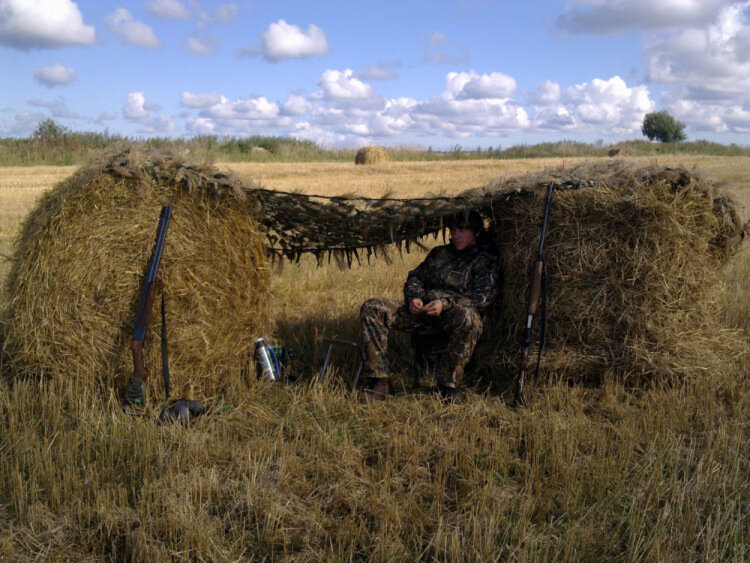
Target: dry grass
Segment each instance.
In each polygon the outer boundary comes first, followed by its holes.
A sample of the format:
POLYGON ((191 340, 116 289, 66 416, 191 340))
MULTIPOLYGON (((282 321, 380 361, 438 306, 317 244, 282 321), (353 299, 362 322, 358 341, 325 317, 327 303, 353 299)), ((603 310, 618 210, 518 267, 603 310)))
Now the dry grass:
MULTIPOLYGON (((610 381, 595 389, 559 385, 534 392, 529 409, 516 410, 497 397, 472 393, 465 407, 442 406, 428 393, 399 392, 391 401, 372 407, 361 406, 332 376, 325 385, 284 386, 253 382, 223 398, 224 408, 184 429, 123 416, 114 395, 82 391, 63 383, 0 380, 0 560, 119 560, 462 561, 612 560, 617 561, 744 561, 750 557, 750 392, 747 379, 750 363, 746 356, 733 370, 708 373, 700 381, 646 390, 624 388, 610 381)), ((357 335, 356 311, 363 298, 379 295, 397 297, 406 272, 423 257, 417 252, 393 263, 342 271, 334 267, 317 268, 310 258, 272 278, 272 306, 279 320, 278 336, 297 350, 297 370, 307 376, 319 363, 312 345, 316 332, 357 335)), ((352 165, 237 165, 242 175, 279 189, 301 188, 314 193, 414 194, 479 186, 494 178, 561 163, 557 161, 399 164, 356 168, 352 165)), ((750 258, 747 244, 724 275, 727 290, 716 301, 728 326, 750 329, 750 258)), ((701 159, 700 167, 729 182, 738 200, 750 205, 750 165, 741 159, 701 159)), ((11 224, 1 207, 0 224, 11 224)), ((673 162, 693 166, 686 158, 673 162)))

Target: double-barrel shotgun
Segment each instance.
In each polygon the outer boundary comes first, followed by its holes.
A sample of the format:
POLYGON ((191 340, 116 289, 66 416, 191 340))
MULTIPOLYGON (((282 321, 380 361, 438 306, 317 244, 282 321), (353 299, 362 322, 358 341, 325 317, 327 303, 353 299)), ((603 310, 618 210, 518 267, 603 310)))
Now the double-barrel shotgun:
POLYGON ((535 377, 538 378, 541 356, 544 344, 546 321, 546 268, 543 257, 543 250, 547 227, 554 183, 550 182, 548 186, 537 256, 534 269, 527 312, 526 324, 523 334, 521 358, 515 397, 516 404, 526 404, 525 389, 527 375, 529 347, 530 347, 532 323, 541 297, 542 303, 542 318, 540 328, 540 339, 535 377))
MULTIPOLYGON (((126 404, 145 406, 145 381, 149 374, 144 365, 144 342, 148 325, 150 319, 157 282, 157 274, 172 210, 171 206, 163 206, 161 213, 154 248, 149 262, 145 280, 143 284, 138 308, 136 316, 131 348, 134 367, 133 373, 129 379, 125 394, 125 400, 126 404)), ((163 363, 165 354, 164 341, 165 337, 164 320, 162 320, 162 349, 163 363)), ((168 368, 165 363, 164 368, 165 385, 168 389, 168 368)))

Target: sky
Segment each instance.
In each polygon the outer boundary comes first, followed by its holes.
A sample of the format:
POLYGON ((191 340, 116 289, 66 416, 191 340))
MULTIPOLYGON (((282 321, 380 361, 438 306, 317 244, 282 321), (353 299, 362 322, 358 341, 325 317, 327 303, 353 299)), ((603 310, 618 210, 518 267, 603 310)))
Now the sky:
POLYGON ((350 148, 370 144, 429 147, 439 150, 487 148, 565 140, 608 143, 644 138, 640 130, 645 113, 666 110, 686 125, 687 138, 750 145, 750 0, 380 0, 376 2, 317 0, 238 0, 233 2, 201 0, 0 0, 0 137, 28 137, 40 121, 50 118, 75 131, 106 131, 132 137, 280 136, 311 140, 324 147, 350 148))

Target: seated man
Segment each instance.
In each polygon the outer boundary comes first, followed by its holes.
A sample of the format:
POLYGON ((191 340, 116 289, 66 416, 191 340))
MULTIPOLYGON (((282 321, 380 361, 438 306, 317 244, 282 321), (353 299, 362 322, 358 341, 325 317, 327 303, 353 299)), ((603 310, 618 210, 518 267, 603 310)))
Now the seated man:
POLYGON ((404 288, 405 303, 401 304, 389 299, 370 299, 363 304, 360 312, 366 361, 365 374, 370 378, 363 397, 367 402, 384 399, 391 389, 386 357, 388 330, 392 328, 408 332, 426 328, 441 329, 449 334, 447 349, 440 361, 436 375, 439 392, 444 401, 460 402, 463 396, 457 389, 482 329, 482 313, 498 294, 499 262, 493 247, 483 241, 484 228, 482 217, 475 211, 471 211, 466 218, 462 213, 448 221, 451 240, 450 244, 434 248, 417 268, 409 273, 404 288))

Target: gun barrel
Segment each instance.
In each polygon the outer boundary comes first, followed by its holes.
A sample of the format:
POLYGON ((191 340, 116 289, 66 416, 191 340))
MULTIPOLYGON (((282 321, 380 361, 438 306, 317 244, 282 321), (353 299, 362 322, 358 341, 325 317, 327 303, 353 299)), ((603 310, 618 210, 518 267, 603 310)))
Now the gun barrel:
POLYGON ((163 250, 164 244, 172 210, 171 206, 164 206, 161 211, 160 218, 153 250, 149 263, 140 298, 135 324, 133 336, 133 341, 143 342, 152 307, 157 273, 163 250))
POLYGON ((528 354, 531 338, 531 330, 533 318, 536 313, 542 289, 542 280, 544 273, 543 249, 545 240, 550 209, 551 200, 554 187, 554 183, 550 182, 548 186, 537 256, 531 287, 527 312, 526 324, 523 335, 520 368, 519 366, 518 385, 516 391, 516 402, 520 404, 524 404, 524 391, 528 359, 528 354))

